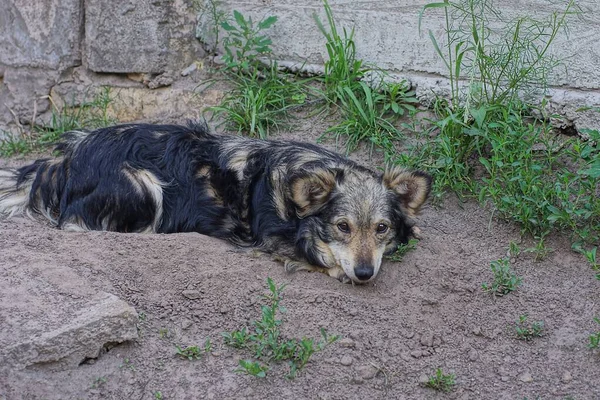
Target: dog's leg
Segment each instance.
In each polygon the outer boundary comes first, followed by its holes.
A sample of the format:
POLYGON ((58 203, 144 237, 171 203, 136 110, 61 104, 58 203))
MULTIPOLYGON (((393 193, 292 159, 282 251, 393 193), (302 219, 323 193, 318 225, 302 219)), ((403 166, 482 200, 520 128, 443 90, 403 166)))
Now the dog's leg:
POLYGON ((304 262, 288 259, 284 260, 284 268, 287 273, 293 273, 299 271, 320 272, 337 279, 343 283, 351 283, 351 280, 347 276, 342 269, 338 267, 334 268, 328 268, 318 267, 304 262))

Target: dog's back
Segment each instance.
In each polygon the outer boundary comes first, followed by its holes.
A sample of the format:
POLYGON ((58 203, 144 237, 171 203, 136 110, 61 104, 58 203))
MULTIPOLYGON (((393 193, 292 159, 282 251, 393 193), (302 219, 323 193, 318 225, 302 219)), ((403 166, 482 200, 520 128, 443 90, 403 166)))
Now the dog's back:
POLYGON ((202 123, 185 126, 130 124, 101 129, 91 132, 69 132, 57 149, 63 153, 59 158, 39 160, 17 170, 0 170, 0 215, 30 212, 41 214, 60 228, 70 230, 107 230, 123 232, 196 232, 226 239, 241 245, 254 245, 301 263, 287 263, 288 270, 320 268, 332 276, 364 283, 377 275, 383 253, 395 250, 398 243, 406 242, 412 231, 410 219, 426 201, 432 179, 427 174, 392 168, 382 174, 361 166, 348 159, 321 147, 305 143, 251 139, 239 136, 212 135, 202 123))

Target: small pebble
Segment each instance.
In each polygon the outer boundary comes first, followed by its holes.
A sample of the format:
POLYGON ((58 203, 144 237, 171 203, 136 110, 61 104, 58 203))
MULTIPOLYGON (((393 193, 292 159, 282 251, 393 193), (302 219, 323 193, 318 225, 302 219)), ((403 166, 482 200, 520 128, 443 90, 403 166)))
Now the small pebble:
POLYGON ((424 384, 428 383, 429 379, 429 377, 425 374, 421 374, 418 380, 420 384, 424 384))
POLYGON ((349 310, 349 315, 352 316, 357 316, 358 314, 358 310, 354 308, 349 310))
POLYGON ((534 381, 532 376, 529 372, 525 372, 520 375, 519 375, 518 379, 522 382, 527 383, 534 381))
POLYGON ((182 290, 182 295, 187 298, 193 300, 198 299, 202 296, 201 295, 200 291, 196 290, 184 290, 183 292, 182 290))
POLYGON ((573 380, 571 373, 569 371, 565 371, 562 376, 561 379, 562 382, 564 383, 568 383, 573 380))
POLYGON ((502 376, 501 379, 501 381, 506 382, 507 382, 511 379, 510 378, 509 376, 502 376))
POLYGON ((470 351, 469 349, 468 356, 469 360, 472 361, 472 362, 477 360, 478 358, 478 354, 476 350, 475 349, 471 349, 470 351))
POLYGON ((192 321, 188 319, 184 319, 181 324, 182 329, 187 330, 185 329, 189 329, 192 325, 193 323, 192 321))
POLYGON ((422 354, 421 350, 415 350, 411 352, 410 351, 410 355, 414 358, 418 358, 417 359, 421 357, 422 355, 422 354))
POLYGON ((368 380, 372 379, 376 376, 379 371, 379 369, 378 369, 372 365, 365 365, 357 368, 357 373, 359 378, 364 380, 368 380))
POLYGON ((355 346, 355 342, 353 339, 349 338, 345 338, 341 339, 337 342, 339 346, 350 348, 354 348, 355 346))
POLYGON ((191 64, 181 72, 181 75, 184 76, 184 77, 189 75, 197 69, 197 63, 195 62, 191 64))
POLYGON ((478 326, 473 328, 472 333, 477 336, 481 336, 482 334, 481 328, 478 326))
POLYGON ((433 334, 428 333, 430 334, 425 334, 421 336, 420 343, 424 346, 429 347, 433 347, 433 342, 434 338, 433 334))
POLYGON ((352 357, 346 355, 341 358, 340 363, 345 366, 350 366, 353 362, 353 361, 352 357))

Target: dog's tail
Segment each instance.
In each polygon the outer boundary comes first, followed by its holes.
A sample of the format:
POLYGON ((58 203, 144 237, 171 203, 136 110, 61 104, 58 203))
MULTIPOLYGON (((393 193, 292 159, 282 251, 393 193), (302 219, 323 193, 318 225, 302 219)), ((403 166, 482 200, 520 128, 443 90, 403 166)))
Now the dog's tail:
POLYGON ((32 211, 41 214, 53 223, 57 222, 59 203, 59 195, 63 188, 59 186, 64 179, 57 179, 59 173, 58 168, 62 160, 53 161, 49 160, 38 160, 33 163, 18 169, 0 169, 0 217, 8 217, 19 214, 26 214, 30 216, 32 211))
POLYGON ((88 132, 69 132, 63 135, 61 143, 55 149, 63 153, 63 157, 56 159, 40 159, 19 169, 9 168, 0 169, 0 218, 21 214, 32 216, 32 212, 41 214, 56 225, 59 214, 60 198, 65 186, 68 173, 68 167, 65 161, 86 136, 88 132))

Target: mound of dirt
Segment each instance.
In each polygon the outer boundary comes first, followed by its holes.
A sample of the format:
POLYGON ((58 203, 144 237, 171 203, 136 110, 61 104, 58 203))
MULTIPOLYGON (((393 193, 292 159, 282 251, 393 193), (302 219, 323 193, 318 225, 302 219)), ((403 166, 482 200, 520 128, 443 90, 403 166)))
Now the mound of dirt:
MULTIPOLYGON (((508 242, 521 240, 516 226, 491 219, 489 213, 474 203, 461 204, 451 198, 439 209, 428 207, 418 221, 425 238, 399 263, 386 260, 376 282, 363 286, 346 285, 321 274, 301 273, 287 275, 280 264, 264 256, 254 256, 215 239, 196 234, 151 235, 98 232, 75 233, 59 231, 42 223, 19 217, 0 221, 0 277, 3 286, 15 289, 0 295, 0 339, 36 340, 24 336, 33 329, 40 334, 57 328, 41 313, 33 313, 20 297, 45 292, 53 302, 42 306, 57 308, 92 298, 97 293, 111 294, 128 303, 138 312, 137 337, 119 344, 108 341, 96 358, 86 357, 80 365, 57 366, 56 362, 33 362, 0 366, 0 399, 134 399, 292 399, 424 399, 435 398, 462 399, 591 399, 600 398, 600 381, 597 373, 600 355, 586 347, 589 335, 599 329, 592 317, 600 315, 599 282, 584 259, 571 251, 566 238, 554 237, 547 244, 554 250, 540 263, 528 252, 511 259, 514 270, 524 281, 516 291, 500 298, 481 291, 481 284, 492 280, 490 262, 507 256, 508 242), (263 379, 234 372, 240 359, 250 358, 250 353, 224 346, 221 332, 235 330, 258 318, 268 276, 278 283, 288 283, 282 303, 287 309, 282 330, 285 337, 319 337, 320 327, 343 338, 315 355, 294 380, 286 379, 287 365, 274 365, 263 379), (421 382, 438 368, 456 375, 456 386, 445 395, 423 386, 421 382), (543 335, 530 341, 517 340, 513 324, 523 314, 544 324, 543 335), (176 346, 203 345, 209 337, 213 348, 199 360, 192 361, 176 356, 176 346)), ((65 324, 77 317, 61 314, 65 324)))

